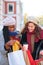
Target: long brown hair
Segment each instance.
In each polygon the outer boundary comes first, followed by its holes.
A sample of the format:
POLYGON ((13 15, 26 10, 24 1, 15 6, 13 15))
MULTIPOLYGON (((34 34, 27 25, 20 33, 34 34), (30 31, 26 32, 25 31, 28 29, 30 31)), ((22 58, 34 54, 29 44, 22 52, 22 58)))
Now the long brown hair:
MULTIPOLYGON (((35 25, 35 29, 34 32, 36 37, 40 38, 40 31, 41 29, 37 24, 33 23, 35 25)), ((28 31, 28 24, 32 21, 30 21, 26 23, 24 28, 23 29, 21 33, 24 33, 28 31)))

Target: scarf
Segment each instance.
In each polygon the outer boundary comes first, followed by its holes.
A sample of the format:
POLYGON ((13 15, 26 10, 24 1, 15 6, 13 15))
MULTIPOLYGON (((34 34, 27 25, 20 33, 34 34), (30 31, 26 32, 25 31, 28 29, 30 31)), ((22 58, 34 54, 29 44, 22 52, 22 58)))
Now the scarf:
POLYGON ((27 39, 28 47, 31 53, 33 52, 34 48, 34 44, 35 38, 34 33, 27 33, 27 39))

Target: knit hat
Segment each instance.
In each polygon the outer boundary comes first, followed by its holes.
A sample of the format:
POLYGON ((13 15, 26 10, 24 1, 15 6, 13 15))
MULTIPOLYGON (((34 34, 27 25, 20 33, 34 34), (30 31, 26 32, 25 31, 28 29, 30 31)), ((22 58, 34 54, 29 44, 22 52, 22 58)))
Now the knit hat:
POLYGON ((40 26, 39 23, 39 19, 31 16, 32 17, 28 17, 27 20, 28 22, 32 22, 40 26))
POLYGON ((13 17, 9 16, 7 17, 3 20, 3 26, 15 25, 16 23, 16 21, 13 17))

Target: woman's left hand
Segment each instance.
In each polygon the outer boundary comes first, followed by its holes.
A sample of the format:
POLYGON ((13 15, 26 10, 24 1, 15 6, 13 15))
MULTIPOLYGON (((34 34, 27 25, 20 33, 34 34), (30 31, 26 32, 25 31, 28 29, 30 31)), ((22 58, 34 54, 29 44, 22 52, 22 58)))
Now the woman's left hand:
POLYGON ((11 46, 14 44, 15 40, 11 40, 6 43, 11 46))

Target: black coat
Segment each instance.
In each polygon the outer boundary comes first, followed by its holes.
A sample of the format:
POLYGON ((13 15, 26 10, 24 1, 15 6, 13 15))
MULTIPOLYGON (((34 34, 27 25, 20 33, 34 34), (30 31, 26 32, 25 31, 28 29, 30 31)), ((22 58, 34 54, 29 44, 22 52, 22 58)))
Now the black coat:
MULTIPOLYGON (((40 41, 34 43, 34 50, 32 54, 32 55, 34 59, 38 59, 39 57, 39 53, 42 48, 43 50, 43 39, 38 40, 40 41), (39 49, 38 50, 38 48, 39 48, 39 49)), ((23 45, 24 44, 28 44, 27 41, 27 35, 26 34, 28 33, 23 33, 22 35, 21 44, 23 45)))

